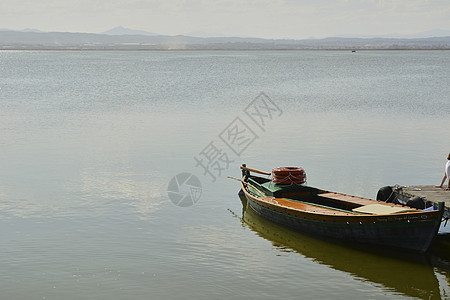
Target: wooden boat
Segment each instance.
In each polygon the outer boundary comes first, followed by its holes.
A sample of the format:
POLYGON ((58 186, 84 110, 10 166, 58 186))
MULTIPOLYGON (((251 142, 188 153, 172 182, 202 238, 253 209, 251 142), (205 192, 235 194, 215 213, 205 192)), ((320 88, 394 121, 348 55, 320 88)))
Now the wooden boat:
MULTIPOLYGON (((439 299, 440 291, 439 282, 435 275, 434 268, 447 269, 439 264, 433 264, 433 259, 441 261, 449 255, 435 257, 435 253, 425 254, 412 252, 408 253, 393 251, 389 249, 374 249, 370 246, 356 244, 354 248, 344 244, 334 243, 315 238, 304 234, 295 232, 285 227, 274 223, 258 215, 250 207, 243 193, 239 195, 243 204, 242 221, 259 236, 272 243, 274 249, 280 249, 283 253, 290 252, 295 252, 317 263, 345 273, 354 278, 373 283, 398 294, 412 298, 423 299, 439 299)), ((430 252, 435 250, 435 246, 430 252)))
POLYGON ((258 214, 272 221, 303 232, 308 234, 317 235, 349 241, 402 248, 422 252, 427 251, 438 232, 444 209, 444 202, 439 202, 439 209, 421 210, 400 205, 389 203, 327 191, 303 184, 275 184, 271 179, 251 174, 256 173, 271 175, 271 173, 249 168, 242 164, 242 173, 241 186, 251 208, 258 214))

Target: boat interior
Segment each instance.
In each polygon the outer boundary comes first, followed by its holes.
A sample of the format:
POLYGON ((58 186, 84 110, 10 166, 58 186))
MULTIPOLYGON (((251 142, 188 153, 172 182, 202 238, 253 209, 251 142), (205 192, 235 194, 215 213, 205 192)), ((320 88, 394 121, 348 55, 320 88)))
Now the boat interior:
MULTIPOLYGON (((312 187, 305 185, 299 185, 295 184, 289 185, 278 185, 273 183, 271 179, 257 176, 250 176, 246 178, 249 184, 248 187, 249 191, 254 193, 259 196, 263 194, 268 197, 281 198, 288 200, 292 200, 306 204, 316 205, 346 212, 353 213, 357 212, 357 210, 367 206, 374 205, 376 201, 370 199, 331 192, 312 187)), ((372 212, 363 212, 367 214, 372 212)), ((383 204, 377 204, 381 206, 383 204)))

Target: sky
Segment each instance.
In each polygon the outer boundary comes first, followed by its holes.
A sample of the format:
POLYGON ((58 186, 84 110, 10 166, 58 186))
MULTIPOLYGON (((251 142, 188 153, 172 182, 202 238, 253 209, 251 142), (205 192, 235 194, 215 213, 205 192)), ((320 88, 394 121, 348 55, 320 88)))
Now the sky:
POLYGON ((100 33, 117 26, 163 34, 174 35, 195 32, 210 32, 228 36, 300 39, 314 37, 319 38, 347 34, 377 35, 394 33, 409 34, 435 29, 443 29, 450 30, 450 0, 444 0, 229 0, 49 0, 0 0, 0 27, 15 30, 30 28, 46 31, 85 32, 100 33))

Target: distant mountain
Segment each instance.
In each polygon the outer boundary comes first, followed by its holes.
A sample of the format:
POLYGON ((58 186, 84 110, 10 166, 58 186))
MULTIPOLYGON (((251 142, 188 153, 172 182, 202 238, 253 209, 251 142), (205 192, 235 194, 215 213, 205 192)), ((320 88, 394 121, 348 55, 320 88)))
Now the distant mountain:
POLYGON ((425 38, 442 37, 446 37, 450 36, 450 30, 438 29, 433 29, 435 30, 430 30, 417 33, 409 34, 403 34, 395 33, 375 35, 350 34, 344 34, 335 36, 335 37, 350 38, 381 38, 404 39, 410 39, 425 38))
POLYGON ((37 29, 29 28, 28 28, 21 30, 13 30, 5 28, 0 28, 0 31, 10 31, 25 32, 45 32, 37 29))
MULTIPOLYGON (((373 49, 446 49, 450 50, 450 37, 414 38, 347 38, 337 37, 333 38, 298 40, 288 39, 273 39, 230 37, 198 37, 178 35, 174 36, 134 34, 120 34, 122 28, 115 30, 116 34, 105 34, 57 32, 15 31, 8 30, 0 32, 0 50, 5 49, 107 49, 113 50, 117 49, 146 50, 177 50, 186 49, 197 50, 201 49, 208 50, 309 50, 331 49, 352 50, 358 49, 362 50, 373 49)), ((126 32, 131 33, 127 28, 126 32)))
POLYGON ((131 29, 120 26, 118 26, 102 33, 102 34, 113 35, 137 35, 156 36, 160 34, 139 30, 131 29))
POLYGON ((43 31, 37 29, 31 28, 27 28, 20 31, 23 32, 37 32, 42 33, 43 31))

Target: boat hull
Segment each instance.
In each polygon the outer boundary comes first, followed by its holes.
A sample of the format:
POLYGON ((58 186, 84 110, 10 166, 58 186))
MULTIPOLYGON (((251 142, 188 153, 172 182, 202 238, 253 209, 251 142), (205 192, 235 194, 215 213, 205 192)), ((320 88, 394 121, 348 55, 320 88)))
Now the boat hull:
POLYGON ((244 192, 250 206, 257 214, 271 221, 305 233, 317 236, 318 235, 348 241, 369 244, 389 246, 413 250, 420 252, 426 252, 437 233, 440 223, 440 216, 429 217, 425 220, 393 220, 378 218, 376 223, 372 217, 371 222, 364 222, 362 218, 360 222, 346 222, 342 219, 334 219, 317 217, 313 218, 303 215, 281 212, 276 206, 272 207, 260 198, 249 193, 243 185, 244 192))

